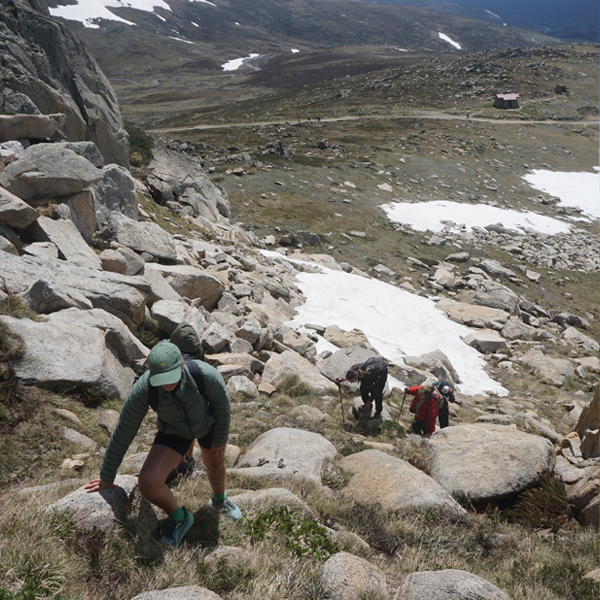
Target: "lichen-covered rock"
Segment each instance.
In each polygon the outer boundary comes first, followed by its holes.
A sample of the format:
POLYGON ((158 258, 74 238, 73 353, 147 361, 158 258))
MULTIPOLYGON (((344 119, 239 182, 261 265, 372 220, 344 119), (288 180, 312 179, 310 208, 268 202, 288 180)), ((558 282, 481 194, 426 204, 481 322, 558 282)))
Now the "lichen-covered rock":
POLYGON ((412 573, 407 577, 402 587, 395 596, 395 600, 465 600, 469 598, 480 600, 510 600, 509 596, 498 588, 487 581, 466 571, 451 569, 452 570, 422 571, 412 573))
POLYGON ((102 179, 102 172, 95 167, 87 160, 67 148, 53 144, 39 144, 28 147, 20 157, 9 164, 0 175, 0 184, 9 191, 25 201, 68 196, 79 192, 96 182, 102 179))
POLYGON ((357 600, 364 598, 387 593, 387 586, 384 573, 380 569, 363 559, 346 552, 339 552, 328 559, 323 566, 320 577, 320 583, 325 592, 327 598, 334 600, 357 600))
POLYGON ((364 502, 377 502, 387 509, 393 510, 412 507, 426 509, 437 508, 453 516, 465 515, 465 511, 455 500, 448 491, 426 474, 404 461, 374 449, 349 455, 340 461, 340 466, 353 474, 344 492, 353 499, 364 502))
POLYGON ((501 425, 485 424, 450 426, 434 433, 427 447, 426 456, 426 468, 432 478, 453 495, 461 494, 469 497, 475 501, 496 500, 522 491, 537 484, 553 472, 555 461, 554 446, 549 440, 501 425))
POLYGON ((197 586, 184 586, 180 587, 176 587, 159 590, 145 592, 134 597, 130 600, 221 600, 222 597, 205 588, 197 586))
POLYGON ((0 74, 3 84, 2 99, 19 97, 28 100, 14 107, 14 112, 65 114, 65 122, 60 127, 68 141, 89 140, 97 145, 106 162, 128 166, 129 145, 127 134, 124 130, 116 96, 108 81, 82 43, 67 26, 50 17, 45 3, 38 3, 15 0, 10 7, 3 5, 0 11, 0 23, 3 29, 0 45, 0 52, 5 58, 0 69, 0 74))
POLYGON ((95 527, 108 531, 116 529, 119 521, 123 521, 127 516, 131 497, 137 486, 135 478, 128 476, 117 476, 115 481, 116 489, 107 488, 97 493, 87 493, 83 486, 45 509, 45 514, 50 515, 54 512, 62 513, 68 511, 72 512, 73 516, 80 527, 87 530, 91 530, 95 527))
POLYGON ((284 478, 308 479, 320 485, 322 469, 332 461, 337 452, 333 444, 321 435, 311 432, 298 429, 284 428, 276 428, 262 434, 251 444, 246 452, 239 460, 235 472, 241 475, 264 475, 268 478, 275 477, 278 473, 284 478))

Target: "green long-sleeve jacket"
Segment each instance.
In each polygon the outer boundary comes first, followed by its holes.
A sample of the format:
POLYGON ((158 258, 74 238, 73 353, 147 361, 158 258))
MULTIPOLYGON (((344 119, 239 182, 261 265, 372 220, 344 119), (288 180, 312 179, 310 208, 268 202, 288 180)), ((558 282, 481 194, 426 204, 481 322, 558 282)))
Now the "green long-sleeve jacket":
MULTIPOLYGON (((212 444, 216 446, 223 446, 228 442, 231 408, 230 401, 224 381, 217 369, 201 361, 195 361, 202 373, 204 388, 202 395, 185 365, 182 378, 177 388, 171 393, 159 387, 159 403, 157 413, 157 428, 167 434, 179 436, 191 440, 201 438, 213 432, 212 444)), ((125 453, 136 435, 149 407, 148 394, 150 373, 146 372, 135 384, 125 400, 119 419, 108 443, 99 477, 104 481, 112 483, 125 453)))

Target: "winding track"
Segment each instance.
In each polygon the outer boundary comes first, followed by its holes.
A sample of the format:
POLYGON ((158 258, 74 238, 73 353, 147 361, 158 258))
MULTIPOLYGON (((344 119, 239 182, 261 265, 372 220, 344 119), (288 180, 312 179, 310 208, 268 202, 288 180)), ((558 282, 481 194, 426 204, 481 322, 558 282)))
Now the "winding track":
MULTIPOLYGON (((536 121, 520 119, 499 119, 472 117, 468 118, 464 115, 455 115, 438 111, 414 111, 409 114, 344 116, 340 117, 322 118, 319 123, 362 120, 369 119, 385 119, 389 120, 400 119, 418 119, 451 120, 467 122, 478 122, 498 124, 521 124, 554 125, 558 124, 565 125, 599 125, 599 120, 587 121, 570 121, 554 120, 536 121)), ((195 126, 159 129, 151 129, 148 133, 172 133, 184 131, 216 129, 225 128, 238 128, 283 125, 293 125, 299 121, 281 120, 277 121, 268 121, 244 123, 199 124, 195 126)), ((301 123, 307 123, 304 119, 301 123)))

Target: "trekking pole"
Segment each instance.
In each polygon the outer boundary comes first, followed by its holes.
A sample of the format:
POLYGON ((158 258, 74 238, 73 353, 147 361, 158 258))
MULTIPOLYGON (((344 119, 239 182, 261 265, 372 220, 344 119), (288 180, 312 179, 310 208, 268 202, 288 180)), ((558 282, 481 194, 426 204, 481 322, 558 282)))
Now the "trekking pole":
POLYGON ((342 420, 343 424, 345 424, 344 407, 343 409, 342 394, 341 387, 340 383, 338 383, 336 382, 338 386, 340 402, 342 416, 342 420))
POLYGON ((402 414, 403 408, 405 402, 406 396, 406 392, 404 392, 403 398, 400 411, 399 413, 397 422, 400 423, 400 418, 402 414))

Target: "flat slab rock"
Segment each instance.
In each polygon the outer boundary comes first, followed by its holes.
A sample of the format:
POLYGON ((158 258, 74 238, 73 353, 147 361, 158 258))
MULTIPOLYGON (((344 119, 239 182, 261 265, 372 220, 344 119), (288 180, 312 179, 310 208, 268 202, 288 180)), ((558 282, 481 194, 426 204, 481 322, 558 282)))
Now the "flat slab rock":
POLYGON ((320 582, 326 597, 330 600, 358 600, 362 598, 378 597, 388 591, 384 573, 378 568, 365 560, 347 552, 341 552, 332 556, 324 563, 320 577, 320 582))
POLYGON ((442 570, 438 571, 422 571, 410 574, 406 579, 403 586, 396 595, 394 600, 465 600, 469 599, 486 600, 512 600, 509 596, 498 588, 487 581, 466 571, 456 570, 442 570))
POLYGON ((333 460, 337 453, 335 447, 325 438, 318 434, 298 429, 284 428, 275 428, 259 436, 250 446, 247 451, 238 461, 239 468, 235 470, 243 475, 245 471, 264 469, 282 473, 284 477, 291 475, 295 478, 306 478, 321 484, 321 471, 325 464, 333 460))
POLYGON ((437 508, 454 516, 462 515, 466 512, 446 490, 429 476, 406 462, 375 449, 371 449, 344 457, 339 463, 342 468, 351 472, 353 476, 344 491, 347 495, 359 501, 370 502, 375 500, 387 509, 414 508, 437 508))
POLYGON ((180 587, 176 587, 159 590, 145 592, 134 597, 130 600, 221 600, 222 597, 205 588, 197 586, 184 586, 180 587))
POLYGON ((448 427, 434 433, 427 447, 425 460, 427 470, 433 479, 453 495, 460 494, 467 495, 474 501, 495 500, 520 492, 539 483, 542 479, 553 473, 555 462, 554 445, 546 438, 522 432, 507 426, 490 424, 473 424, 448 427))

